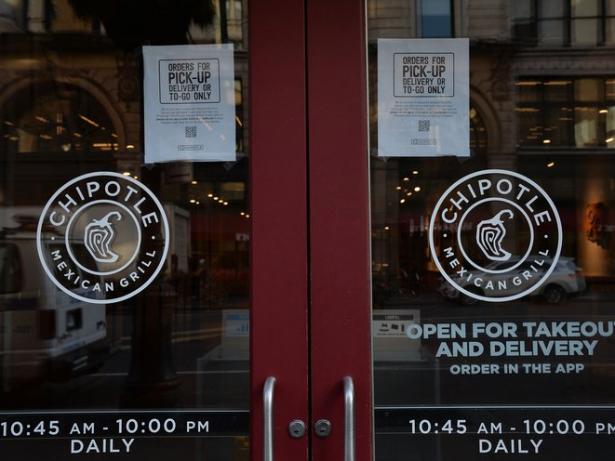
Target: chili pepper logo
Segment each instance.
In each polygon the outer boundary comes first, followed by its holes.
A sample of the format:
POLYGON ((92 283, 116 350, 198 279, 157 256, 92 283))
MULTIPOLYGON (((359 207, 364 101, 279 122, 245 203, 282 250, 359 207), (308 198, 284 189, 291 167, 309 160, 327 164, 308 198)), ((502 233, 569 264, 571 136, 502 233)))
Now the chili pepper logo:
POLYGON ((514 213, 509 209, 504 209, 491 218, 482 221, 477 225, 476 234, 476 241, 479 247, 487 258, 493 261, 508 261, 513 255, 502 247, 502 242, 505 237, 507 232, 503 221, 502 216, 507 216, 508 221, 514 217, 514 213))
POLYGON ((116 235, 113 225, 110 221, 112 218, 118 221, 122 219, 121 213, 113 210, 100 219, 94 219, 86 226, 85 231, 84 245, 90 254, 97 262, 108 263, 114 263, 119 259, 119 255, 113 252, 110 247, 114 240, 116 235))

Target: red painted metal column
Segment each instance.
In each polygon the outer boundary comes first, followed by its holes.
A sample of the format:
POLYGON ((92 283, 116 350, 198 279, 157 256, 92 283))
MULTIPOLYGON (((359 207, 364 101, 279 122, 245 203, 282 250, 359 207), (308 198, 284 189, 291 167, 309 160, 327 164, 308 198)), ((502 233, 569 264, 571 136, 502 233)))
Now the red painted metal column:
POLYGON ((249 7, 250 122, 252 231, 251 245, 251 461, 263 460, 263 386, 268 376, 276 377, 274 392, 274 460, 306 460, 308 455, 308 437, 294 439, 289 436, 287 424, 296 417, 307 422, 308 414, 307 260, 307 223, 305 67, 305 21, 303 0, 253 0, 249 7))
POLYGON ((344 461, 344 397, 343 378, 349 375, 355 382, 355 449, 357 461, 372 460, 371 340, 369 234, 369 202, 367 126, 366 56, 364 4, 361 0, 307 0, 309 169, 311 289, 311 379, 312 421, 324 418, 332 422, 332 436, 325 438, 313 437, 312 450, 314 461, 344 461))

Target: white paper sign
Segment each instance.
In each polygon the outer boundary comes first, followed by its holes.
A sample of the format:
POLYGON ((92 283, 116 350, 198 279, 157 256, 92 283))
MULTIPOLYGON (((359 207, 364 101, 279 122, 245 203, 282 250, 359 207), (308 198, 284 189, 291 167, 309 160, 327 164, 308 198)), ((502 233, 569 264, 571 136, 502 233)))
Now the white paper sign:
POLYGON ((435 156, 448 155, 469 156, 469 39, 378 39, 378 156, 384 157, 435 156))
POLYGON ((229 310, 223 310, 223 333, 222 331, 224 337, 249 337, 249 311, 246 309, 233 309, 229 310))
POLYGON ((372 337, 391 337, 408 339, 406 335, 406 328, 411 324, 420 323, 420 310, 416 309, 393 310, 387 309, 380 309, 373 312, 372 319, 372 337))
POLYGON ((235 94, 233 44, 212 45, 143 46, 144 66, 144 111, 145 163, 167 162, 184 160, 193 161, 234 161, 236 149, 235 128, 235 94))

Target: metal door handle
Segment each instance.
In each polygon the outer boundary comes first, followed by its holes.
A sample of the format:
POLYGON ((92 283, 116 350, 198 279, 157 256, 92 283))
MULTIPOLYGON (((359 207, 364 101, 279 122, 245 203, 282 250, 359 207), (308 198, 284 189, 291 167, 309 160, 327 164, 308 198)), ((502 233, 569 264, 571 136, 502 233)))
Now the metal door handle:
POLYGON ((264 461, 274 461, 274 447, 273 418, 274 388, 275 386, 276 378, 272 376, 266 379, 263 390, 263 412, 264 434, 263 457, 264 461))
POLYGON ((347 375, 344 379, 345 422, 345 427, 344 448, 345 452, 344 457, 344 461, 355 461, 355 429, 354 406, 354 386, 352 378, 347 375))

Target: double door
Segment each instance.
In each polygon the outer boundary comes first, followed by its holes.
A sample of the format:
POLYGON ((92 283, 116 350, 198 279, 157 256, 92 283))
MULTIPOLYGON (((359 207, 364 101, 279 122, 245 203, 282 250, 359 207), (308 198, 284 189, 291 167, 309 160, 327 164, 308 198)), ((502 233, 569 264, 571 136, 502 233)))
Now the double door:
POLYGON ((0 216, 1 404, 0 454, 3 458, 54 459, 298 459, 343 457, 345 448, 368 460, 371 434, 369 285, 364 18, 362 3, 246 2, 229 0, 178 5, 168 2, 139 10, 116 3, 106 7, 80 2, 9 2, 3 34, 1 212, 0 216), (345 31, 335 30, 336 51, 327 42, 330 8, 336 8, 345 31), (355 440, 344 445, 344 433, 355 440))
MULTIPOLYGON (((255 162, 260 150, 263 164, 253 166, 253 208, 256 212, 253 226, 252 397, 252 455, 255 460, 267 452, 279 459, 370 459, 372 447, 370 336, 370 291, 366 75, 364 6, 359 2, 302 2, 279 9, 271 5, 263 9, 252 30, 253 48, 265 44, 276 50, 260 62, 252 61, 253 88, 270 87, 275 93, 253 95, 253 116, 262 130, 254 133, 252 148, 255 162), (273 400, 273 433, 263 420, 263 385, 271 376, 276 378, 273 400), (289 20, 284 22, 293 32, 281 40, 265 32, 280 25, 279 16, 269 14, 274 10, 287 12, 289 20), (289 424, 296 419, 305 422, 305 436, 295 439, 289 431, 289 424), (266 187, 259 190, 257 184, 262 173, 266 187), (272 94, 279 94, 279 102, 271 101, 272 94), (259 207, 265 215, 257 216, 259 207)), ((257 15, 261 5, 253 7, 252 13, 257 15)))
POLYGON ((606 457, 612 452, 613 414, 612 227, 615 82, 611 31, 614 12, 609 2, 521 2, 356 0, 159 2, 155 8, 73 1, 41 2, 5 1, 0 82, 0 456, 7 459, 230 460, 400 461, 431 459, 498 459, 531 455, 546 459, 606 457), (387 114, 387 90, 395 96, 395 56, 416 68, 399 80, 401 92, 423 91, 448 98, 451 84, 463 94, 456 112, 441 100, 404 102, 387 114), (444 66, 441 86, 433 86, 421 66, 428 58, 444 66), (390 118, 410 119, 406 133, 385 130, 390 118), (457 147, 422 156, 421 152, 446 138, 457 147), (411 146, 390 151, 387 135, 411 146))

